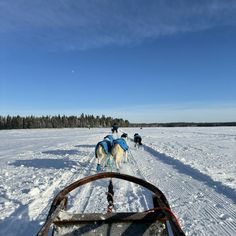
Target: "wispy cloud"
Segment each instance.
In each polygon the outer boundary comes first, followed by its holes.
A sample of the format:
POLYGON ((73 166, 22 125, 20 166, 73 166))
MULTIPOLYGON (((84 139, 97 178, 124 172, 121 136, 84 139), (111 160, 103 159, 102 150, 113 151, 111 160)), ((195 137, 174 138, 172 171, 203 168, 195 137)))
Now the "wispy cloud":
POLYGON ((203 0, 196 1, 182 0, 122 0, 117 1, 103 0, 50 0, 46 1, 34 0, 0 0, 0 37, 5 41, 11 39, 26 41, 33 40, 38 43, 42 43, 62 47, 69 50, 78 49, 84 49, 113 44, 119 45, 134 44, 141 42, 146 39, 154 39, 162 35, 174 34, 179 32, 194 31, 213 27, 217 25, 236 25, 236 1, 232 0, 211 0, 207 1, 203 0))

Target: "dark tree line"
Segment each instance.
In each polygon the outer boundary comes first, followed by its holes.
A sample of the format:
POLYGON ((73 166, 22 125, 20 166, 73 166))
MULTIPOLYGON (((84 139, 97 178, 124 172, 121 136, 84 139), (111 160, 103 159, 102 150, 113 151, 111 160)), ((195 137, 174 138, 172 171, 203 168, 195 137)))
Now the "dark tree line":
POLYGON ((210 127, 227 126, 236 126, 236 122, 173 122, 169 123, 132 123, 128 126, 133 127, 210 127))
POLYGON ((87 127, 111 127, 115 122, 120 126, 125 127, 129 126, 129 121, 118 118, 106 117, 104 115, 100 116, 86 115, 82 113, 80 116, 67 116, 63 115, 63 116, 59 115, 55 116, 43 116, 39 117, 33 116, 28 116, 24 117, 20 116, 0 116, 0 129, 21 129, 42 128, 64 128, 87 127))
POLYGON ((115 122, 118 126, 123 127, 203 127, 226 126, 236 126, 236 122, 219 122, 205 123, 183 122, 161 123, 129 123, 129 121, 119 118, 105 117, 103 114, 102 116, 86 115, 82 113, 80 116, 67 116, 63 115, 63 116, 59 115, 55 116, 43 116, 39 117, 33 116, 28 116, 24 117, 20 116, 0 116, 0 130, 5 129, 20 129, 43 128, 68 128, 85 127, 89 128, 98 127, 111 127, 115 122))

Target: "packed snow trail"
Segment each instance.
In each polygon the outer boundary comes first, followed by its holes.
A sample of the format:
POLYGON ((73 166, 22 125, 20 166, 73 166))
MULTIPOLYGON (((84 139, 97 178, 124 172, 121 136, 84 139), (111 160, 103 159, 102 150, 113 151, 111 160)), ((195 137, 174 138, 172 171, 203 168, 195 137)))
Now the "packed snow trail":
MULTIPOLYGON (((1 192, 0 199, 0 235, 14 236, 35 235, 46 218, 53 199, 59 191, 73 182, 85 177, 96 173, 96 162, 94 152, 95 146, 111 129, 65 129, 63 130, 29 130, 7 131, 0 133, 0 156, 1 160, 0 179, 0 188, 1 192)), ((134 148, 133 141, 129 142, 130 149, 128 163, 123 163, 120 172, 144 179, 158 187, 166 196, 173 211, 179 219, 184 231, 188 235, 236 235, 236 219, 235 190, 228 185, 224 185, 223 178, 221 183, 210 176, 179 160, 173 155, 169 156, 170 146, 162 143, 161 149, 168 151, 160 153, 158 149, 159 143, 154 139, 150 142, 153 129, 145 131, 150 135, 144 142, 143 150, 134 148)), ((105 191, 106 193, 109 180, 105 179, 82 186, 69 194, 69 212, 106 212, 107 203, 105 191)), ((152 198, 149 191, 133 183, 113 178, 115 197, 115 211, 119 212, 126 211, 142 211, 152 207, 152 198)), ((173 141, 171 147, 174 154, 178 154, 179 146, 184 147, 180 140, 182 133, 177 130, 172 129, 178 136, 178 144, 173 141)), ((217 137, 217 143, 219 138, 228 137, 226 141, 234 142, 236 136, 222 136, 211 134, 213 138, 217 137)), ((203 133, 193 128, 187 130, 191 139, 190 133, 203 133)), ((135 129, 126 129, 131 138, 135 129)), ((165 130, 161 137, 163 141, 169 130, 165 130)), ((231 147, 226 142, 226 147, 231 147)), ((207 136, 205 129, 203 134, 207 136)), ((203 156, 201 161, 207 157, 203 156)))
MULTIPOLYGON (((188 166, 184 166, 176 171, 176 164, 174 160, 172 161, 173 165, 167 164, 163 160, 163 154, 158 153, 150 147, 145 145, 143 150, 134 148, 132 142, 130 142, 129 163, 122 163, 121 173, 132 175, 147 180, 160 188, 166 196, 174 212, 180 220, 186 235, 233 235, 236 231, 236 226, 235 222, 236 216, 236 208, 233 200, 230 195, 228 197, 218 193, 214 186, 210 186, 205 180, 199 177, 196 179, 194 175, 194 171, 185 171, 188 166), (207 222, 206 225, 201 222, 207 222)), ((142 211, 146 210, 152 207, 152 199, 150 193, 135 184, 120 180, 114 180, 115 204, 117 212, 142 211)), ((105 212, 107 204, 105 192, 107 191, 108 181, 104 181, 100 180, 99 186, 90 186, 90 190, 85 188, 86 193, 78 196, 80 204, 86 206, 79 209, 82 212, 105 212), (80 203, 83 198, 86 203, 80 203)), ((78 205, 76 208, 78 210, 78 205)))
MULTIPOLYGON (((8 194, 3 195, 8 201, 9 208, 17 207, 13 215, 9 210, 7 219, 0 223, 0 235, 33 235, 38 231, 48 213, 52 200, 58 192, 66 186, 92 172, 95 165, 95 160, 94 152, 95 144, 91 145, 84 144, 76 146, 65 141, 65 137, 72 139, 74 144, 78 143, 72 135, 64 134, 64 137, 60 136, 56 136, 53 131, 53 139, 49 137, 41 138, 44 142, 38 146, 39 137, 33 137, 35 130, 25 140, 17 139, 19 147, 14 151, 18 157, 8 155, 6 168, 2 169, 6 176, 11 175, 4 183, 6 187, 2 189, 12 192, 10 197, 8 194), (17 167, 18 171, 11 172, 12 167, 17 167), (40 148, 47 149, 39 152, 40 148), (24 197, 27 193, 29 197, 24 197), (32 143, 29 145, 28 142, 32 143)), ((91 134, 91 137, 95 136, 95 139, 99 139, 101 135, 91 134)), ((85 139, 80 133, 78 139, 85 139)), ((10 153, 9 149, 5 151, 10 153)))
POLYGON ((176 171, 176 164, 174 160, 166 165, 166 160, 163 161, 163 154, 157 152, 150 147, 144 145, 144 151, 131 151, 137 164, 136 167, 144 178, 160 188, 166 196, 169 202, 171 207, 179 219, 183 226, 183 229, 186 235, 234 235, 236 231, 236 217, 235 194, 225 195, 222 193, 219 194, 216 186, 210 186, 203 174, 202 181, 199 175, 197 179, 195 176, 195 171, 189 167, 184 165, 176 171), (190 168, 187 173, 186 168, 190 168), (207 222, 207 224, 201 223, 203 222, 207 222), (153 168, 154 165, 157 168, 153 168))

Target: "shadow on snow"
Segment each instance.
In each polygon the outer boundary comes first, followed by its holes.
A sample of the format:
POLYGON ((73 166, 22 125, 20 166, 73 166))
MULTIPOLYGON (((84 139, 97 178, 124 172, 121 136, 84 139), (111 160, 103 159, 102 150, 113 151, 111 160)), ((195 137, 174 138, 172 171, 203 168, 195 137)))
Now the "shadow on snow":
POLYGON ((31 160, 17 160, 10 164, 11 165, 13 165, 17 167, 21 166, 38 168, 42 168, 49 169, 53 168, 56 169, 71 168, 75 166, 77 166, 77 162, 69 160, 63 159, 35 159, 31 160))
POLYGON ((3 220, 0 221, 0 235, 7 235, 9 234, 9 230, 14 224, 15 230, 15 235, 21 236, 28 235, 32 235, 36 234, 41 226, 40 224, 40 220, 35 221, 30 219, 28 206, 23 204, 19 201, 16 199, 10 199, 5 195, 1 196, 3 197, 10 202, 13 200, 14 204, 18 205, 17 209, 8 217, 7 217, 3 220))
POLYGON ((46 154, 50 154, 63 156, 68 155, 77 155, 81 153, 79 151, 75 149, 69 150, 58 149, 56 150, 50 150, 44 151, 41 153, 46 154))
POLYGON ((152 148, 145 145, 144 146, 145 150, 154 156, 159 160, 166 164, 171 166, 174 168, 180 173, 190 176, 194 179, 202 182, 209 187, 213 189, 220 194, 224 195, 235 203, 236 203, 236 191, 230 187, 224 185, 222 182, 213 180, 211 177, 188 165, 183 163, 180 161, 164 154, 162 154, 152 148))
POLYGON ((95 148, 96 145, 94 143, 93 145, 89 144, 80 144, 82 145, 77 145, 74 147, 78 147, 81 148, 79 147, 84 148, 95 148))

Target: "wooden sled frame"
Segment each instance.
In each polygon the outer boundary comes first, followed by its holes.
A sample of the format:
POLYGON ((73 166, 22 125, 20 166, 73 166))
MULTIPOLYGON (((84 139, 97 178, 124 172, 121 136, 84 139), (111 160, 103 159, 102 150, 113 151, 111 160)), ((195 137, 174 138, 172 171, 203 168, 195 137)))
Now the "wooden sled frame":
MULTIPOLYGON (((83 229, 85 233, 106 224, 109 225, 104 235, 110 235, 108 229, 113 224, 121 224, 122 228, 125 224, 129 224, 124 230, 121 235, 130 235, 135 233, 136 235, 143 235, 146 230, 151 226, 153 227, 153 223, 157 223, 164 226, 169 234, 166 235, 172 235, 183 236, 185 235, 171 210, 168 202, 165 196, 158 188, 142 179, 129 175, 112 172, 105 172, 86 177, 75 182, 66 187, 57 194, 53 201, 47 217, 46 221, 36 236, 48 236, 51 225, 58 227, 68 226, 83 225, 83 229), (116 178, 135 183, 144 187, 151 191, 153 194, 153 202, 154 208, 148 210, 143 212, 108 213, 104 214, 100 213, 67 214, 66 211, 68 198, 67 194, 79 187, 93 181, 104 178, 116 178), (64 219, 59 214, 63 212, 64 219), (93 225, 95 221, 96 226, 93 225)), ((149 234, 144 234, 147 235, 163 235, 154 233, 149 228, 149 234)), ((73 235, 98 235, 93 233, 94 234, 73 233, 73 235)))

